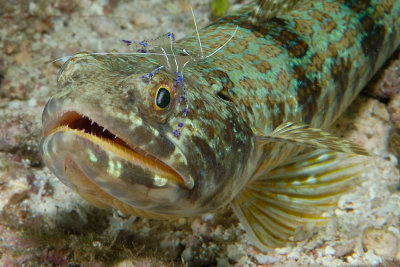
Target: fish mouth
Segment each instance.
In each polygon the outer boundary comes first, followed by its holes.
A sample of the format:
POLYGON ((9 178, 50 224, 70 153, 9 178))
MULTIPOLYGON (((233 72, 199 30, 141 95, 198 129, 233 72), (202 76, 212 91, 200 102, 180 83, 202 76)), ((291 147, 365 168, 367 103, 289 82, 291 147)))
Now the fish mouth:
POLYGON ((45 120, 43 127, 43 134, 45 138, 55 133, 66 132, 80 137, 100 146, 105 150, 110 151, 114 154, 125 159, 135 165, 138 165, 171 181, 179 184, 184 185, 184 180, 180 174, 167 164, 155 156, 148 152, 143 150, 136 145, 127 142, 116 134, 92 118, 76 111, 70 110, 72 111, 62 111, 45 120))

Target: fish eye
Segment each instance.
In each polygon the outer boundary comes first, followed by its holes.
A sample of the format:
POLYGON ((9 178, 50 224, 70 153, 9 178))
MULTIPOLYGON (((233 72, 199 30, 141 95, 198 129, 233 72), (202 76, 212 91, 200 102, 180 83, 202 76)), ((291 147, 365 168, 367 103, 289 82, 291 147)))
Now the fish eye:
POLYGON ((155 99, 155 104, 156 108, 160 110, 164 110, 169 104, 171 100, 171 95, 169 87, 165 86, 161 86, 157 89, 157 93, 155 99))

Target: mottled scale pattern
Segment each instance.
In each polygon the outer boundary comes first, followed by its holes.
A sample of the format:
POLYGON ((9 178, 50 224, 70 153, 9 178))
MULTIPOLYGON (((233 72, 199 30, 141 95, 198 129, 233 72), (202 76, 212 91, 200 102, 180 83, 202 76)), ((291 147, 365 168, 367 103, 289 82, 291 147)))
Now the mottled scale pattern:
MULTIPOLYGON (((253 24, 250 18, 254 11, 251 5, 221 19, 200 31, 204 53, 209 53, 220 47, 229 37, 238 24, 239 27, 233 39, 218 53, 185 69, 185 75, 190 94, 200 94, 203 99, 217 94, 235 106, 254 132, 263 135, 267 134, 283 123, 289 121, 308 124, 314 127, 326 128, 337 119, 347 106, 351 103, 367 82, 398 46, 400 42, 400 1, 388 0, 369 0, 363 1, 329 0, 327 1, 300 1, 293 10, 271 19, 262 24, 253 24), (210 92, 210 96, 204 92, 210 92)), ((263 157, 268 161, 276 157, 285 158, 289 151, 278 144, 267 146, 263 157)), ((190 51, 199 51, 196 35, 179 41, 178 46, 190 51)), ((204 121, 199 127, 210 127, 206 116, 204 121)), ((273 167, 275 162, 268 162, 268 167, 273 167)), ((260 164, 265 164, 265 160, 259 159, 260 164)))
MULTIPOLYGON (((318 128, 325 129, 335 121, 400 43, 400 0, 305 0, 288 2, 297 4, 284 6, 282 11, 272 15, 257 14, 266 21, 258 22, 255 3, 245 6, 199 31, 204 55, 200 51, 197 35, 193 34, 173 44, 173 49, 165 48, 170 54, 173 50, 179 58, 191 60, 182 71, 184 87, 178 84, 174 65, 157 71, 150 80, 149 75, 167 60, 162 56, 114 54, 102 55, 77 55, 66 62, 59 73, 58 82, 59 90, 47 103, 43 116, 46 135, 41 144, 43 157, 47 165, 62 181, 78 190, 84 197, 92 201, 124 210, 130 210, 134 214, 158 218, 182 216, 193 216, 216 210, 234 201, 239 204, 248 200, 250 193, 244 189, 258 183, 263 184, 268 173, 301 150, 301 146, 280 142, 276 129, 286 123, 295 123, 291 132, 298 132, 298 139, 316 136, 314 145, 331 148, 332 138, 318 128), (99 129, 108 129, 102 137, 113 149, 102 148, 98 137, 91 139, 66 128, 51 130, 64 123, 81 130, 90 130, 90 126, 78 127, 76 123, 88 121, 96 121, 96 130, 93 135, 99 134, 99 129), (160 86, 170 89, 172 102, 165 110, 156 109, 154 100, 160 86), (157 167, 151 168, 119 155, 129 147, 157 167), (85 179, 82 183, 88 188, 81 188, 68 177, 69 172, 85 179), (159 162, 168 168, 171 179, 160 177, 159 162), (103 190, 106 197, 100 199, 95 190, 103 190), (298 125, 308 125, 319 130, 300 131, 307 127, 298 125), (173 133, 180 128, 179 138, 173 133), (186 95, 186 100, 180 101, 181 95, 186 95)), ((337 142, 339 146, 349 143, 337 142)))
MULTIPOLYGON (((310 124, 313 126, 325 128, 335 120, 352 101, 366 83, 394 50, 398 47, 400 40, 400 2, 393 0, 329 1, 302 1, 297 8, 288 13, 272 19, 262 25, 253 25, 248 18, 252 12, 251 7, 246 12, 241 11, 221 19, 212 25, 200 31, 203 47, 208 52, 220 47, 233 31, 236 25, 240 25, 238 31, 228 46, 207 60, 187 69, 185 73, 186 77, 192 77, 205 85, 206 90, 212 89, 222 94, 237 106, 252 128, 267 133, 285 121, 293 121, 310 124)), ((199 50, 194 36, 181 41, 181 46, 190 51, 199 50)))
POLYGON ((282 14, 284 14, 291 10, 295 8, 297 4, 303 2, 300 0, 289 0, 285 1, 279 0, 269 0, 271 1, 258 0, 253 12, 250 17, 250 21, 256 25, 260 25, 264 23, 272 18, 277 17, 282 14))

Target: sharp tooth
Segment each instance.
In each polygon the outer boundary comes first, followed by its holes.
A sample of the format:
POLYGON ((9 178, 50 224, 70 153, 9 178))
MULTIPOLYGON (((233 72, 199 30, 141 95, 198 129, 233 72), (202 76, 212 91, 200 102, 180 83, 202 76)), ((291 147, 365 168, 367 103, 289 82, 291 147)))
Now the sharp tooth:
POLYGON ((95 124, 94 123, 94 121, 91 121, 91 125, 95 124))
POLYGON ((107 131, 105 130, 107 129, 103 128, 103 132, 107 131))

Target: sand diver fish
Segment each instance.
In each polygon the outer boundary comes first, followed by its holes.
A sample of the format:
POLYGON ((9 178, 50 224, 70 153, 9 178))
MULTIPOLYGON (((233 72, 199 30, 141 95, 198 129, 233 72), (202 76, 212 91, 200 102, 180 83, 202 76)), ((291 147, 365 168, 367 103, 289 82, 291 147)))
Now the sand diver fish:
POLYGON ((360 163, 353 159, 355 154, 367 155, 368 151, 355 144, 329 134, 326 130, 340 115, 400 43, 400 0, 354 0, 276 1, 268 0, 251 3, 199 31, 199 38, 194 34, 176 42, 172 34, 153 42, 140 42, 142 52, 129 54, 79 54, 70 58, 63 66, 58 75, 58 91, 48 102, 43 113, 43 138, 40 145, 43 160, 62 182, 73 188, 84 198, 98 207, 112 207, 126 213, 158 219, 195 216, 214 211, 230 204, 254 244, 263 249, 285 246, 310 225, 317 225, 330 219, 323 214, 330 207, 334 207, 340 195, 347 191, 360 169, 360 163))

